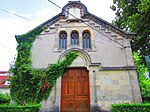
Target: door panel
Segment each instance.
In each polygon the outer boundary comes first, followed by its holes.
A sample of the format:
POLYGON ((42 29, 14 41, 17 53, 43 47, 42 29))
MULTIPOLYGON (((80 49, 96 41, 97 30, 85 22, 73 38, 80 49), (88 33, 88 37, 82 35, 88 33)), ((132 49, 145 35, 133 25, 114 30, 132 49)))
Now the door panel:
POLYGON ((61 112, 90 112, 90 104, 89 87, 89 81, 88 70, 87 72, 86 68, 70 68, 66 70, 62 76, 61 93, 61 112))

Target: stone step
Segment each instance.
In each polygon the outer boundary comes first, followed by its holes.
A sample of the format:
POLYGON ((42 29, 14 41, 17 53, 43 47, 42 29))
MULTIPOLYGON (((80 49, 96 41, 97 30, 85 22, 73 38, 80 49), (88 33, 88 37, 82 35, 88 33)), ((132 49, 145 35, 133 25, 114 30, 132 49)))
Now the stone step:
POLYGON ((44 35, 44 31, 40 33, 40 35, 44 35))
POLYGON ((106 35, 109 36, 111 36, 111 32, 110 31, 106 31, 106 35))
POLYGON ((106 31, 106 29, 104 29, 100 28, 100 32, 105 33, 106 31))
POLYGON ((90 22, 90 20, 88 19, 82 19, 83 22, 90 22))
POLYGON ((57 23, 53 26, 58 27, 60 26, 60 23, 57 23))
POLYGON ((49 32, 49 28, 48 28, 43 31, 48 32, 49 32))
POLYGON ((96 25, 95 24, 95 28, 99 30, 100 28, 100 26, 96 25))
POLYGON ((89 25, 94 26, 95 26, 95 23, 91 22, 90 21, 89 25))
POLYGON ((115 34, 111 34, 111 37, 116 38, 117 38, 117 35, 115 34))

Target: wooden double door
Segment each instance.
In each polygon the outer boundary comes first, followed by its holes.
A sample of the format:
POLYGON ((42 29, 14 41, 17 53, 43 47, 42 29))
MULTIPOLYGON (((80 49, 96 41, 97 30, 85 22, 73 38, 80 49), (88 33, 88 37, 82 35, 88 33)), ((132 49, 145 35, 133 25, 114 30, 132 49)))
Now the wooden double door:
POLYGON ((62 76, 61 81, 61 112, 90 112, 90 102, 89 85, 89 76, 88 72, 86 68, 70 68, 66 70, 62 76))

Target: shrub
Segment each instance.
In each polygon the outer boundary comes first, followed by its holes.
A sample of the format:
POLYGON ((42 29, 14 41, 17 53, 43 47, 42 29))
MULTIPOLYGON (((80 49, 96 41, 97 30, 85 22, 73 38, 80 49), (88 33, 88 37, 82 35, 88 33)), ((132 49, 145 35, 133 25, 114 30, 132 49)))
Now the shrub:
POLYGON ((9 105, 0 105, 0 112, 38 112, 40 108, 40 105, 38 104, 34 105, 21 106, 9 105))
POLYGON ((10 101, 10 96, 7 94, 2 94, 0 91, 0 104, 3 104, 11 102, 10 101))
POLYGON ((150 112, 150 103, 146 103, 148 104, 112 104, 112 112, 150 112))

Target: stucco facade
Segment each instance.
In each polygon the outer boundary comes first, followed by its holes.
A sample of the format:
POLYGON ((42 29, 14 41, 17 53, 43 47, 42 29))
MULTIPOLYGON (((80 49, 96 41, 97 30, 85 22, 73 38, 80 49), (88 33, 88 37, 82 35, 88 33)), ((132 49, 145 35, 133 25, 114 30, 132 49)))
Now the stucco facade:
MULTIPOLYGON (((107 22, 96 16, 88 12, 86 6, 79 2, 70 2, 65 5, 61 13, 57 15, 53 18, 40 25, 41 26, 48 26, 48 28, 38 36, 35 40, 31 49, 32 53, 32 67, 35 69, 45 69, 51 64, 56 63, 59 59, 62 60, 66 53, 70 51, 78 51, 79 57, 74 61, 70 67, 86 67, 88 71, 89 75, 90 99, 90 108, 91 112, 103 110, 111 111, 111 103, 123 103, 127 102, 131 103, 135 102, 139 103, 142 102, 141 96, 134 64, 130 42, 133 35, 130 33, 125 32, 107 22), (81 18, 77 19, 78 18, 69 18, 67 11, 72 8, 79 8, 80 10, 81 18), (90 35, 90 48, 83 48, 83 31, 88 31, 90 35), (67 36, 66 40, 67 44, 65 49, 60 49, 60 32, 66 32, 67 36), (72 31, 78 32, 79 38, 79 42, 76 46, 71 44, 71 35, 72 31)), ((57 81, 57 82, 54 88, 47 101, 42 101, 42 106, 41 111, 49 111, 56 112, 60 111, 61 91, 61 76, 57 81)))

